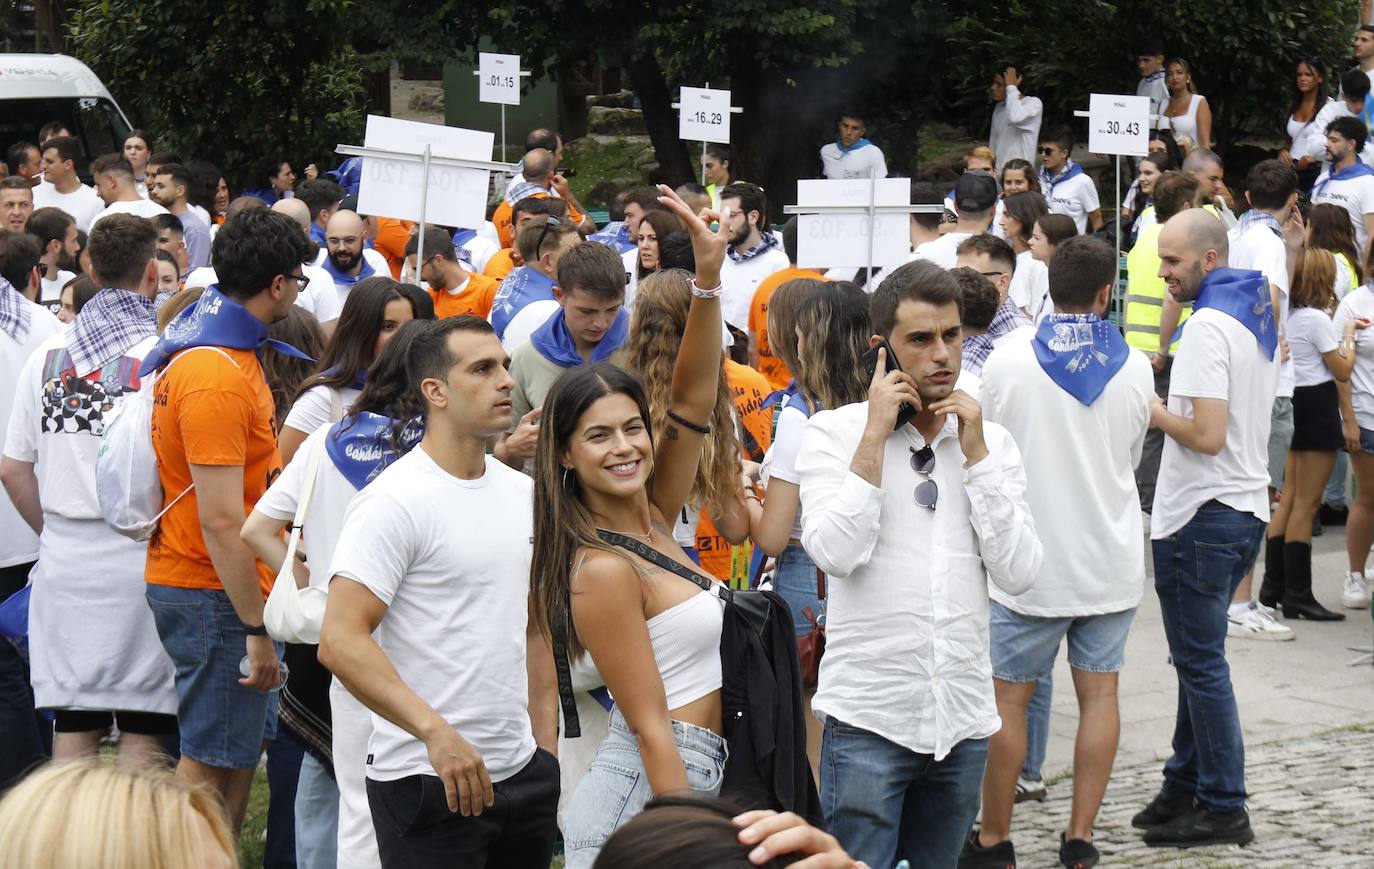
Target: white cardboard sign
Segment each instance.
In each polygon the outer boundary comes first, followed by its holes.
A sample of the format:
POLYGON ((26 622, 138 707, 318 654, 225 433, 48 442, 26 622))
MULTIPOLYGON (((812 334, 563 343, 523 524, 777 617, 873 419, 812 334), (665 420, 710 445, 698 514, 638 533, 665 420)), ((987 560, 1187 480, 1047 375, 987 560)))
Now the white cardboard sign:
POLYGON ((520 105, 520 55, 485 53, 479 53, 479 101, 487 103, 496 103, 510 105, 520 105))
MULTIPOLYGON (((364 146, 406 154, 422 154, 426 144, 431 146, 431 156, 488 161, 492 151, 494 134, 435 124, 429 124, 378 116, 368 116, 364 146)), ((360 213, 419 221, 423 170, 422 163, 366 156, 363 160, 359 200, 360 213)), ((432 165, 429 172, 426 221, 450 226, 474 228, 482 226, 489 187, 489 171, 432 165)))
POLYGON ((1148 153, 1150 102, 1149 97, 1094 93, 1090 95, 1088 149, 1091 153, 1120 155, 1143 156, 1148 153))
POLYGON ((679 136, 682 140, 730 144, 731 94, 729 90, 689 87, 683 86, 681 90, 679 136))
MULTIPOLYGON (((852 212, 834 212, 798 215, 798 266, 804 268, 861 268, 869 265, 870 219, 865 209, 869 206, 871 192, 876 206, 906 206, 910 204, 910 181, 903 178, 877 179, 876 186, 868 179, 804 179, 798 181, 798 207, 837 206, 852 208, 852 212)), ((885 267, 903 264, 910 255, 909 215, 905 213, 876 213, 872 219, 872 265, 885 267)))

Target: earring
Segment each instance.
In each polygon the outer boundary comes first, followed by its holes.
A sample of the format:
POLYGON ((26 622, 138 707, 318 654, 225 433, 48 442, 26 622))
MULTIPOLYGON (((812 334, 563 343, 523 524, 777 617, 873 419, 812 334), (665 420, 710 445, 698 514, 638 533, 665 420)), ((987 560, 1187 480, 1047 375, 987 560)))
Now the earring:
POLYGON ((571 470, 570 468, 563 468, 563 478, 562 480, 564 488, 570 488, 570 481, 569 477, 571 470))

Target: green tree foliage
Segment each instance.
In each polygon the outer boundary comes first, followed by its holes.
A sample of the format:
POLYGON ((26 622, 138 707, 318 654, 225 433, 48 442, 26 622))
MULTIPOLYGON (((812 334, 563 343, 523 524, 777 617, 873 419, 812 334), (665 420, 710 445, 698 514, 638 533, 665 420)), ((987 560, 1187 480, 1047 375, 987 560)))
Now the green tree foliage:
POLYGON ((96 0, 82 3, 72 16, 68 35, 77 55, 100 75, 132 120, 153 132, 159 148, 172 148, 186 156, 213 160, 231 177, 243 182, 253 163, 265 154, 279 151, 298 164, 335 165, 334 146, 361 139, 363 116, 362 62, 348 42, 350 0, 219 0, 215 3, 190 4, 173 0, 96 0))

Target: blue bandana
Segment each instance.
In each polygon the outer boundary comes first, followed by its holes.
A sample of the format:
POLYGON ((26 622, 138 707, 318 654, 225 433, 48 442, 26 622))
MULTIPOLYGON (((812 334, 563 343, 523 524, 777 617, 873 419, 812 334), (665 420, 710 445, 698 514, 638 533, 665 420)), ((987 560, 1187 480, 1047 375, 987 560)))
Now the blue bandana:
POLYGON ((362 157, 350 157, 341 163, 339 167, 326 173, 335 179, 338 184, 343 187, 348 195, 356 196, 359 192, 361 180, 362 164, 362 157))
POLYGON ((322 248, 327 248, 327 238, 325 230, 316 223, 311 223, 308 232, 309 239, 314 242, 322 248))
POLYGON ((622 221, 615 221, 609 223, 597 232, 588 236, 588 240, 597 242, 606 245, 622 255, 635 248, 635 244, 629 237, 627 225, 622 221))
POLYGON ((837 139, 835 143, 837 147, 843 154, 852 152, 873 143, 866 138, 862 137, 851 146, 845 147, 841 141, 837 139))
POLYGON ((1332 181, 1341 181, 1370 175, 1374 175, 1374 169, 1366 165, 1357 157, 1355 163, 1337 172, 1328 171, 1323 177, 1319 178, 1312 192, 1312 200, 1320 196, 1326 186, 1332 181))
POLYGON ((1042 186, 1047 189, 1049 195, 1053 194, 1054 187, 1061 183, 1084 173, 1082 167, 1071 159, 1067 159, 1064 167, 1054 176, 1050 176, 1043 166, 1039 169, 1038 176, 1042 186))
POLYGON ((323 268, 332 276, 336 285, 341 286, 352 286, 364 279, 375 275, 376 273, 366 258, 360 254, 362 265, 357 276, 352 276, 338 270, 330 256, 326 255, 322 263, 323 268))
MULTIPOLYGON (((530 339, 534 346, 547 360, 563 368, 570 368, 585 364, 566 325, 565 312, 561 307, 556 314, 548 318, 543 325, 531 334, 530 339)), ((595 363, 606 359, 625 342, 628 336, 629 315, 622 307, 610 328, 593 350, 590 362, 595 363)))
POLYGON ((1260 271, 1226 268, 1220 268, 1211 272, 1203 279, 1198 296, 1194 303, 1194 311, 1210 308, 1229 315, 1244 325, 1255 337, 1266 358, 1273 359, 1278 343, 1269 283, 1260 271))
POLYGON ((364 411, 333 425, 326 436, 326 451, 336 468, 355 488, 361 490, 391 464, 409 452, 424 436, 424 422, 418 417, 405 422, 400 432, 400 451, 397 450, 392 438, 398 420, 385 416, 364 411))
POLYGON ((494 299, 490 320, 499 338, 504 339, 505 330, 512 318, 530 302, 542 300, 551 300, 555 298, 553 292, 556 282, 542 272, 527 266, 522 266, 513 270, 502 282, 494 299))
POLYGON ((1095 314, 1056 314, 1045 316, 1036 332, 1032 344, 1037 361, 1048 376, 1059 386, 1086 406, 1091 406, 1129 357, 1130 349, 1118 330, 1095 314))
POLYGON ((190 347, 212 346, 258 351, 266 344, 289 356, 313 362, 309 356, 288 344, 268 337, 267 326, 251 315, 243 306, 221 293, 215 284, 206 290, 196 304, 184 310, 168 324, 162 337, 143 361, 139 371, 140 378, 164 366, 174 354, 190 347))

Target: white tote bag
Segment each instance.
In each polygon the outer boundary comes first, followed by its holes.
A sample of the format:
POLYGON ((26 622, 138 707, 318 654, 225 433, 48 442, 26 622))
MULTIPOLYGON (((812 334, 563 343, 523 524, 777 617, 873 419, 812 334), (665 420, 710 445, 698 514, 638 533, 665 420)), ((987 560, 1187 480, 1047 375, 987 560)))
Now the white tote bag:
MULTIPOLYGON (((269 635, 279 642, 318 645, 327 601, 327 591, 312 585, 298 589, 293 569, 305 515, 311 499, 322 456, 326 445, 327 435, 318 440, 308 456, 305 476, 295 516, 290 529, 286 555, 264 607, 263 620, 269 635)), ((317 566, 327 570, 327 565, 317 566)))

